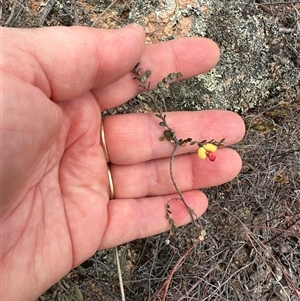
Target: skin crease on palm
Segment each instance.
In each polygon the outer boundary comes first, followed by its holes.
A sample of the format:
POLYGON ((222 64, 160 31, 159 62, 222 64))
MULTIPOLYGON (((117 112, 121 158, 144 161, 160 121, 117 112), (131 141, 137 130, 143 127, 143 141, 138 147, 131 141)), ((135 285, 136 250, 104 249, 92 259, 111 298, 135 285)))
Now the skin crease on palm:
MULTIPOLYGON (((185 78, 209 71, 219 60, 219 49, 212 40, 201 38, 186 38, 153 45, 145 45, 145 33, 139 25, 129 25, 118 30, 105 30, 79 27, 63 28, 19 29, 1 28, 1 96, 2 102, 1 147, 1 300, 34 300, 44 291, 75 267, 94 254, 96 250, 112 247, 125 242, 159 233, 170 229, 165 216, 165 204, 175 193, 169 176, 168 163, 173 147, 166 141, 159 141, 162 131, 154 114, 134 114, 111 116, 104 120, 106 140, 112 165, 111 169, 115 187, 116 199, 109 201, 107 167, 100 139, 101 111, 118 106, 138 93, 138 83, 133 80, 132 68, 139 62, 143 68, 152 70, 151 82, 153 86, 168 73, 181 71, 185 78)), ((183 154, 194 149, 186 147, 180 149, 174 161, 174 177, 186 201, 198 216, 204 213, 208 204, 206 197, 198 188, 218 185, 233 179, 241 169, 241 160, 236 152, 226 147, 216 151, 217 161, 200 160, 196 153, 183 154)), ((225 138, 228 146, 241 140, 244 134, 244 123, 238 115, 225 111, 202 111, 167 113, 168 124, 175 130, 178 137, 192 137, 196 140, 225 138)), ((182 202, 171 202, 172 212, 177 226, 190 222, 189 215, 182 202)))

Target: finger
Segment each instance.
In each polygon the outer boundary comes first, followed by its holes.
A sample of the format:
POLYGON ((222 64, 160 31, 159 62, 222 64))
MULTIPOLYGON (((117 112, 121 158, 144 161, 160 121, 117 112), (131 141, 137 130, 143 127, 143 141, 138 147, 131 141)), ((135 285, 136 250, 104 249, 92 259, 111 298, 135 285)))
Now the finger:
POLYGON ((120 29, 114 30, 99 29, 83 27, 57 27, 34 29, 19 29, 3 28, 1 37, 4 45, 8 46, 3 50, 10 53, 8 54, 9 60, 4 60, 4 68, 41 89, 51 100, 60 101, 67 100, 79 96, 88 91, 108 84, 119 79, 129 72, 138 62, 144 48, 145 35, 141 26, 135 25, 129 25, 120 29))
MULTIPOLYGON (((109 248, 126 242, 154 235, 166 231, 171 227, 166 217, 166 203, 178 195, 166 195, 168 196, 153 197, 138 199, 115 199, 110 201, 108 205, 109 222, 108 223, 101 243, 99 249, 109 248)), ((207 208, 208 202, 206 197, 201 191, 191 191, 183 193, 183 196, 188 205, 193 209, 197 217, 201 216, 207 208)), ((190 222, 191 218, 184 204, 179 200, 172 200, 170 203, 170 209, 176 226, 181 226, 190 222)))
MULTIPOLYGON (((230 149, 221 149, 216 152, 216 159, 213 163, 208 159, 202 160, 195 154, 183 155, 175 157, 172 166, 172 174, 177 186, 180 191, 186 191, 203 188, 211 187, 225 183, 233 179, 240 171, 242 163, 238 154, 234 151, 230 149)), ((132 165, 111 165, 111 169, 115 190, 115 198, 136 198, 148 196, 155 196, 168 194, 176 192, 170 176, 170 159, 165 158, 163 159, 154 160, 132 165)))
MULTIPOLYGON (((151 87, 155 87, 158 82, 160 81, 171 72, 182 72, 184 78, 188 78, 208 71, 216 65, 220 56, 220 51, 216 43, 209 39, 203 38, 183 38, 158 44, 146 45, 142 55, 139 61, 143 71, 149 69, 153 72, 149 79, 151 82, 151 87)), ((138 87, 139 83, 135 80, 133 80, 134 76, 131 72, 119 80, 101 89, 93 91, 95 96, 99 101, 102 111, 119 105, 136 95, 140 91, 138 87)))
MULTIPOLYGON (((131 164, 143 162, 148 160, 166 157, 170 157, 174 147, 173 144, 166 140, 160 142, 159 138, 163 135, 164 128, 159 125, 159 119, 153 114, 131 114, 129 115, 118 115, 106 117, 103 121, 104 123, 105 137, 110 159, 114 164, 131 164)), ((211 111, 189 112, 178 112, 166 113, 166 119, 168 124, 175 132, 178 138, 191 138, 198 141, 215 139, 217 142, 224 138, 227 145, 240 141, 244 135, 245 127, 241 118, 235 112, 212 110, 211 111)), ((177 155, 191 151, 195 151, 198 147, 186 145, 188 146, 178 148, 177 155)))

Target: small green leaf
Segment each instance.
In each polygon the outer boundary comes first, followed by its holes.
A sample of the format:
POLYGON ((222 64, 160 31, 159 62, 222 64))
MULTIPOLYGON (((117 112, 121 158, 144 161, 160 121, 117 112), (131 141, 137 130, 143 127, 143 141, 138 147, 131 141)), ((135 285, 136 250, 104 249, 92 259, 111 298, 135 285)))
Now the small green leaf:
POLYGON ((149 96, 147 92, 143 92, 141 93, 137 96, 138 98, 143 100, 148 99, 149 99, 149 96))
POLYGON ((169 130, 165 130, 164 133, 164 135, 168 140, 172 138, 173 137, 173 133, 169 130))
POLYGON ((148 78, 151 74, 151 70, 146 70, 145 73, 145 74, 148 78))
POLYGON ((155 104, 152 102, 151 101, 148 105, 151 110, 155 110, 156 108, 155 104))
POLYGON ((166 126, 165 122, 160 122, 159 125, 163 127, 167 127, 166 126))
POLYGON ((145 83, 148 77, 146 76, 148 75, 143 75, 140 80, 142 83, 145 83))
POLYGON ((168 83, 172 80, 171 75, 170 73, 166 78, 167 79, 167 83, 168 83))
POLYGON ((172 80, 173 80, 177 78, 177 73, 171 73, 167 76, 172 80))
POLYGON ((160 89, 164 88, 164 83, 162 82, 160 82, 157 84, 157 88, 160 89))

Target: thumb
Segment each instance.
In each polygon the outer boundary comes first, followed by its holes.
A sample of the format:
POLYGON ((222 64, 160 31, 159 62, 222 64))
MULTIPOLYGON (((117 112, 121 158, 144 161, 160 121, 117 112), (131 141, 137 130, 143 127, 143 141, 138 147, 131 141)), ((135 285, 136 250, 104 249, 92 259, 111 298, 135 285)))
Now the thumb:
POLYGON ((137 64, 144 48, 145 35, 142 27, 133 23, 120 29, 107 30, 83 27, 57 27, 33 29, 21 29, 3 28, 2 35, 8 60, 4 61, 4 69, 11 71, 16 75, 39 88, 50 98, 55 101, 67 100, 79 96, 92 89, 104 86, 121 78, 137 64))

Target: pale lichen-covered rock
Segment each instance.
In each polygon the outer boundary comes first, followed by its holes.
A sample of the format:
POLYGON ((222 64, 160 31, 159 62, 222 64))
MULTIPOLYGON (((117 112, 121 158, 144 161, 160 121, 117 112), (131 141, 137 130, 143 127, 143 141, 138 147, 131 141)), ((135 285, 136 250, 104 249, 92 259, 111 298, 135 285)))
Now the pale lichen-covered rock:
POLYGON ((261 104, 271 105, 281 100, 292 101, 299 95, 300 74, 283 37, 280 32, 278 23, 269 16, 261 13, 255 5, 244 0, 230 1, 208 0, 196 0, 192 1, 180 0, 167 0, 165 1, 132 1, 131 5, 134 9, 130 12, 128 20, 132 22, 137 22, 144 26, 148 34, 146 42, 151 43, 188 36, 205 36, 211 38, 217 42, 221 49, 221 59, 217 67, 207 74, 196 77, 192 79, 171 85, 170 96, 166 95, 166 103, 169 108, 178 110, 223 109, 227 109, 244 112, 261 104))

